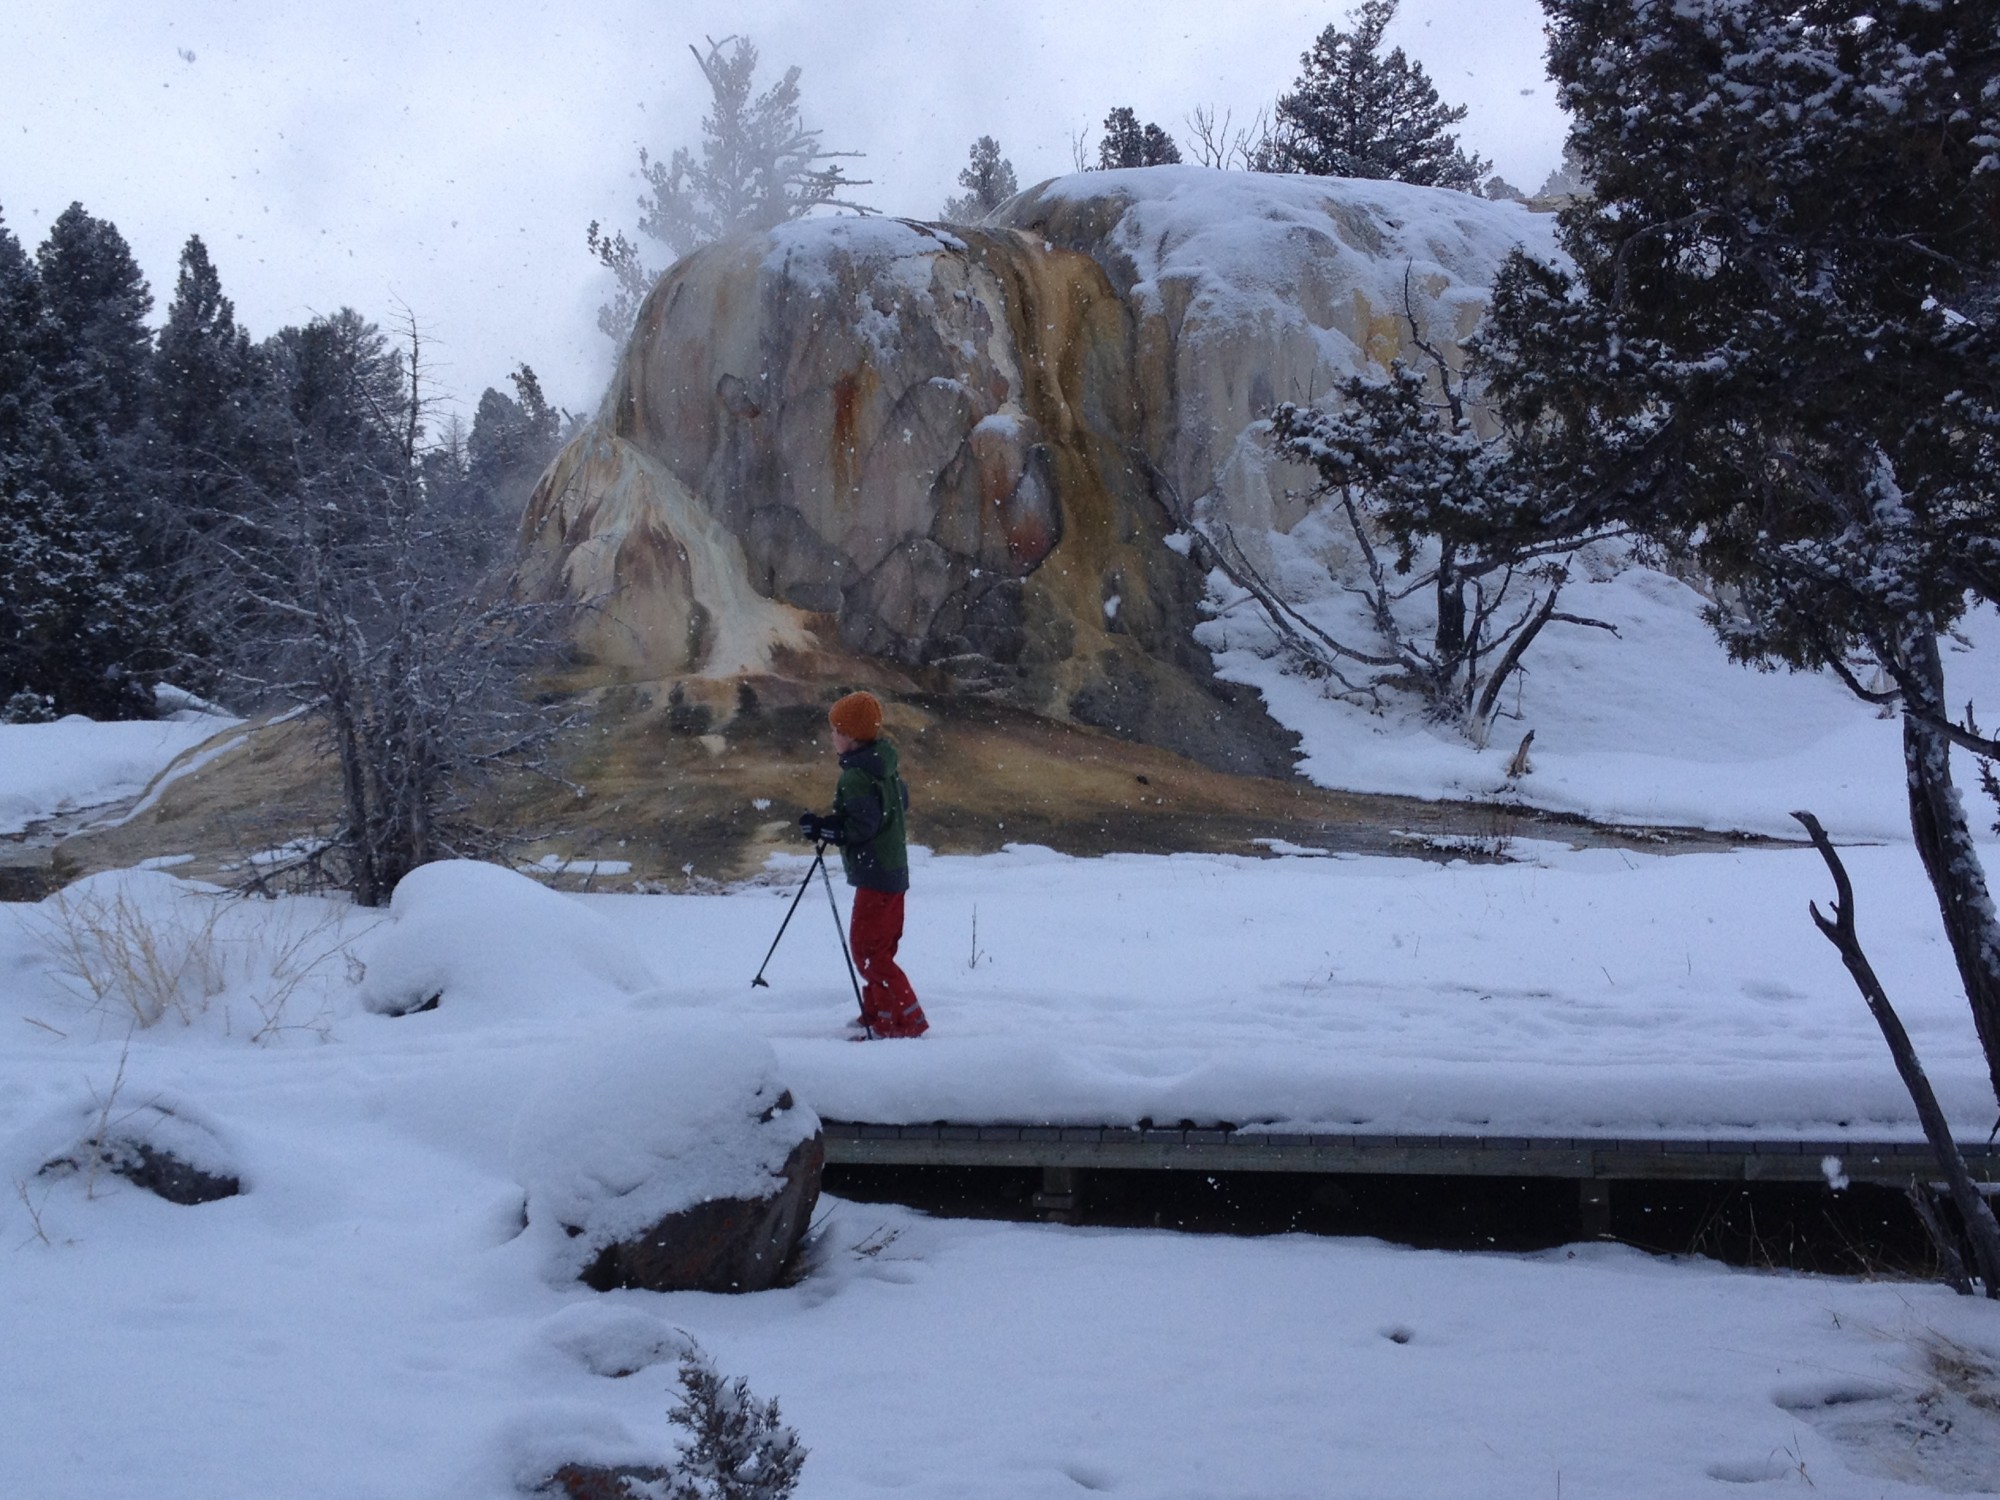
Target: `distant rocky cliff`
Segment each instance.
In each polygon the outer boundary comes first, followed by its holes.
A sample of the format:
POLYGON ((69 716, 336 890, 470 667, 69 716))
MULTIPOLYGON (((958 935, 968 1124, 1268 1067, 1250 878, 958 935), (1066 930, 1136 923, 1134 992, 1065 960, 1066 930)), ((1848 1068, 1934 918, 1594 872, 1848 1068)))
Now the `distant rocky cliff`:
POLYGON ((1167 168, 1063 178, 1019 195, 977 230, 853 218, 803 221, 700 251, 670 270, 650 295, 598 416, 546 473, 523 522, 529 575, 541 589, 579 602, 578 644, 603 682, 642 684, 725 723, 750 684, 761 701, 812 696, 827 680, 870 681, 890 690, 979 696, 1173 750, 1219 769, 1284 774, 1289 740, 1241 691, 1217 683, 1192 634, 1205 584, 1176 535, 1198 514, 1250 529, 1291 524, 1285 481, 1248 431, 1274 399, 1309 399, 1363 364, 1383 365, 1408 345, 1412 322, 1447 341, 1470 330, 1501 255, 1547 230, 1517 206, 1395 184, 1289 179, 1167 168))

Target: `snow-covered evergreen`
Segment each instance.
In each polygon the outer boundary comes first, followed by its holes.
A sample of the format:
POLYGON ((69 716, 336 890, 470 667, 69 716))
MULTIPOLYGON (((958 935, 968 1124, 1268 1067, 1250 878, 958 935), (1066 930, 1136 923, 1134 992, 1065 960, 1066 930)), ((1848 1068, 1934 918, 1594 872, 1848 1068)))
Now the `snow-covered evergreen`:
POLYGON ((1393 180, 1476 192, 1492 164, 1462 149, 1450 127, 1464 120, 1466 108, 1446 105, 1423 68, 1398 47, 1383 55, 1379 48, 1398 7, 1398 0, 1364 0, 1348 31, 1329 24, 1301 58, 1302 70, 1291 91, 1279 97, 1272 129, 1251 160, 1256 170, 1393 180))

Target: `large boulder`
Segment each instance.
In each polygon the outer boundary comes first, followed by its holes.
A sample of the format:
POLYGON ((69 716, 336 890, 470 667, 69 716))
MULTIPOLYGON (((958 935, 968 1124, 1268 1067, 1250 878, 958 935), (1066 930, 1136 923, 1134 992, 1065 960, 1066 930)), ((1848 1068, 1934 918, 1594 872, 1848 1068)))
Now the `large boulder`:
POLYGON ((825 1154, 817 1117, 782 1084, 770 1044, 746 1030, 689 1018, 628 1023, 600 1033, 559 1058, 523 1109, 515 1134, 512 1159, 527 1194, 530 1227, 542 1229, 563 1272, 597 1289, 756 1291, 777 1284, 801 1245, 818 1195, 825 1154))
MULTIPOLYGON (((794 1147, 762 1194, 711 1198, 666 1214, 636 1235, 605 1245, 582 1272, 581 1279, 595 1290, 634 1288, 661 1291, 688 1289, 716 1292, 742 1292, 768 1289, 785 1272, 806 1231, 819 1193, 825 1158, 823 1141, 817 1132, 794 1147)), ((776 1101, 781 1109, 796 1108, 787 1092, 776 1101)))
POLYGON ((1204 586, 1200 569, 1166 542, 1179 524, 1143 448, 1128 311, 1095 260, 1014 231, 948 231, 899 221, 805 221, 705 249, 674 267, 651 294, 599 415, 546 473, 525 519, 528 577, 541 591, 580 602, 579 641, 604 679, 670 684, 721 728, 736 711, 736 680, 755 679, 761 702, 779 701, 769 682, 869 681, 892 692, 973 693, 1179 751, 1213 766, 1278 775, 1288 771, 1290 742, 1246 695, 1217 683, 1192 634, 1204 586))
POLYGON ((1419 339, 1449 347, 1476 323, 1498 263, 1518 243, 1548 250, 1547 224, 1516 205, 1399 184, 1157 168, 1057 178, 1009 201, 978 229, 892 220, 810 219, 712 246, 673 266, 648 297, 600 412, 545 474, 524 521, 528 577, 544 593, 580 603, 578 639, 601 681, 646 683, 707 726, 725 727, 749 678, 761 702, 783 701, 772 683, 868 682, 891 691, 983 695, 1242 773, 1288 774, 1292 742, 1249 696, 1219 683, 1193 638, 1205 581, 1176 533, 1197 517, 1228 523, 1245 540, 1296 521, 1304 475, 1273 463, 1253 434, 1273 401, 1321 395, 1350 373, 1412 355, 1419 339))

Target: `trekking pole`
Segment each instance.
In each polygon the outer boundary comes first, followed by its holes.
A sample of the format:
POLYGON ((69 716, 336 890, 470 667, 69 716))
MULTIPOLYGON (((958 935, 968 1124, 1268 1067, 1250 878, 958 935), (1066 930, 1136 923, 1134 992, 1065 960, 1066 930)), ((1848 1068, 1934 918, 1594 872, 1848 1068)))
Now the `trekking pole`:
POLYGON ((763 975, 805 891, 810 885, 814 871, 823 867, 825 844, 822 840, 817 846, 815 859, 800 886, 764 960, 752 982, 753 987, 770 987, 763 975))
POLYGON ((839 907, 831 883, 830 875, 822 860, 819 865, 820 872, 823 876, 831 910, 836 926, 836 933, 854 992, 864 1032, 869 1039, 875 1039, 875 1034, 868 1020, 866 1006, 862 999, 862 993, 847 940, 847 936, 841 922, 839 907))

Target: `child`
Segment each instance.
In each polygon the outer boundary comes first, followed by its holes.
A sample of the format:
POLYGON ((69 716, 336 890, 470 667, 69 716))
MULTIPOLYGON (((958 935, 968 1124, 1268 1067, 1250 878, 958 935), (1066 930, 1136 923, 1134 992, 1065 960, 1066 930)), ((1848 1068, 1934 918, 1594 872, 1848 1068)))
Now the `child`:
POLYGON ((894 961, 903 928, 908 862, 905 832, 908 792, 899 774, 896 747, 880 737, 882 706, 873 695, 862 690, 837 700, 827 715, 841 770, 831 817, 803 813, 799 823, 806 837, 838 845, 847 881, 855 890, 849 943, 864 986, 862 1004, 864 1026, 877 1037, 916 1037, 928 1030, 928 1022, 908 979, 894 961))

